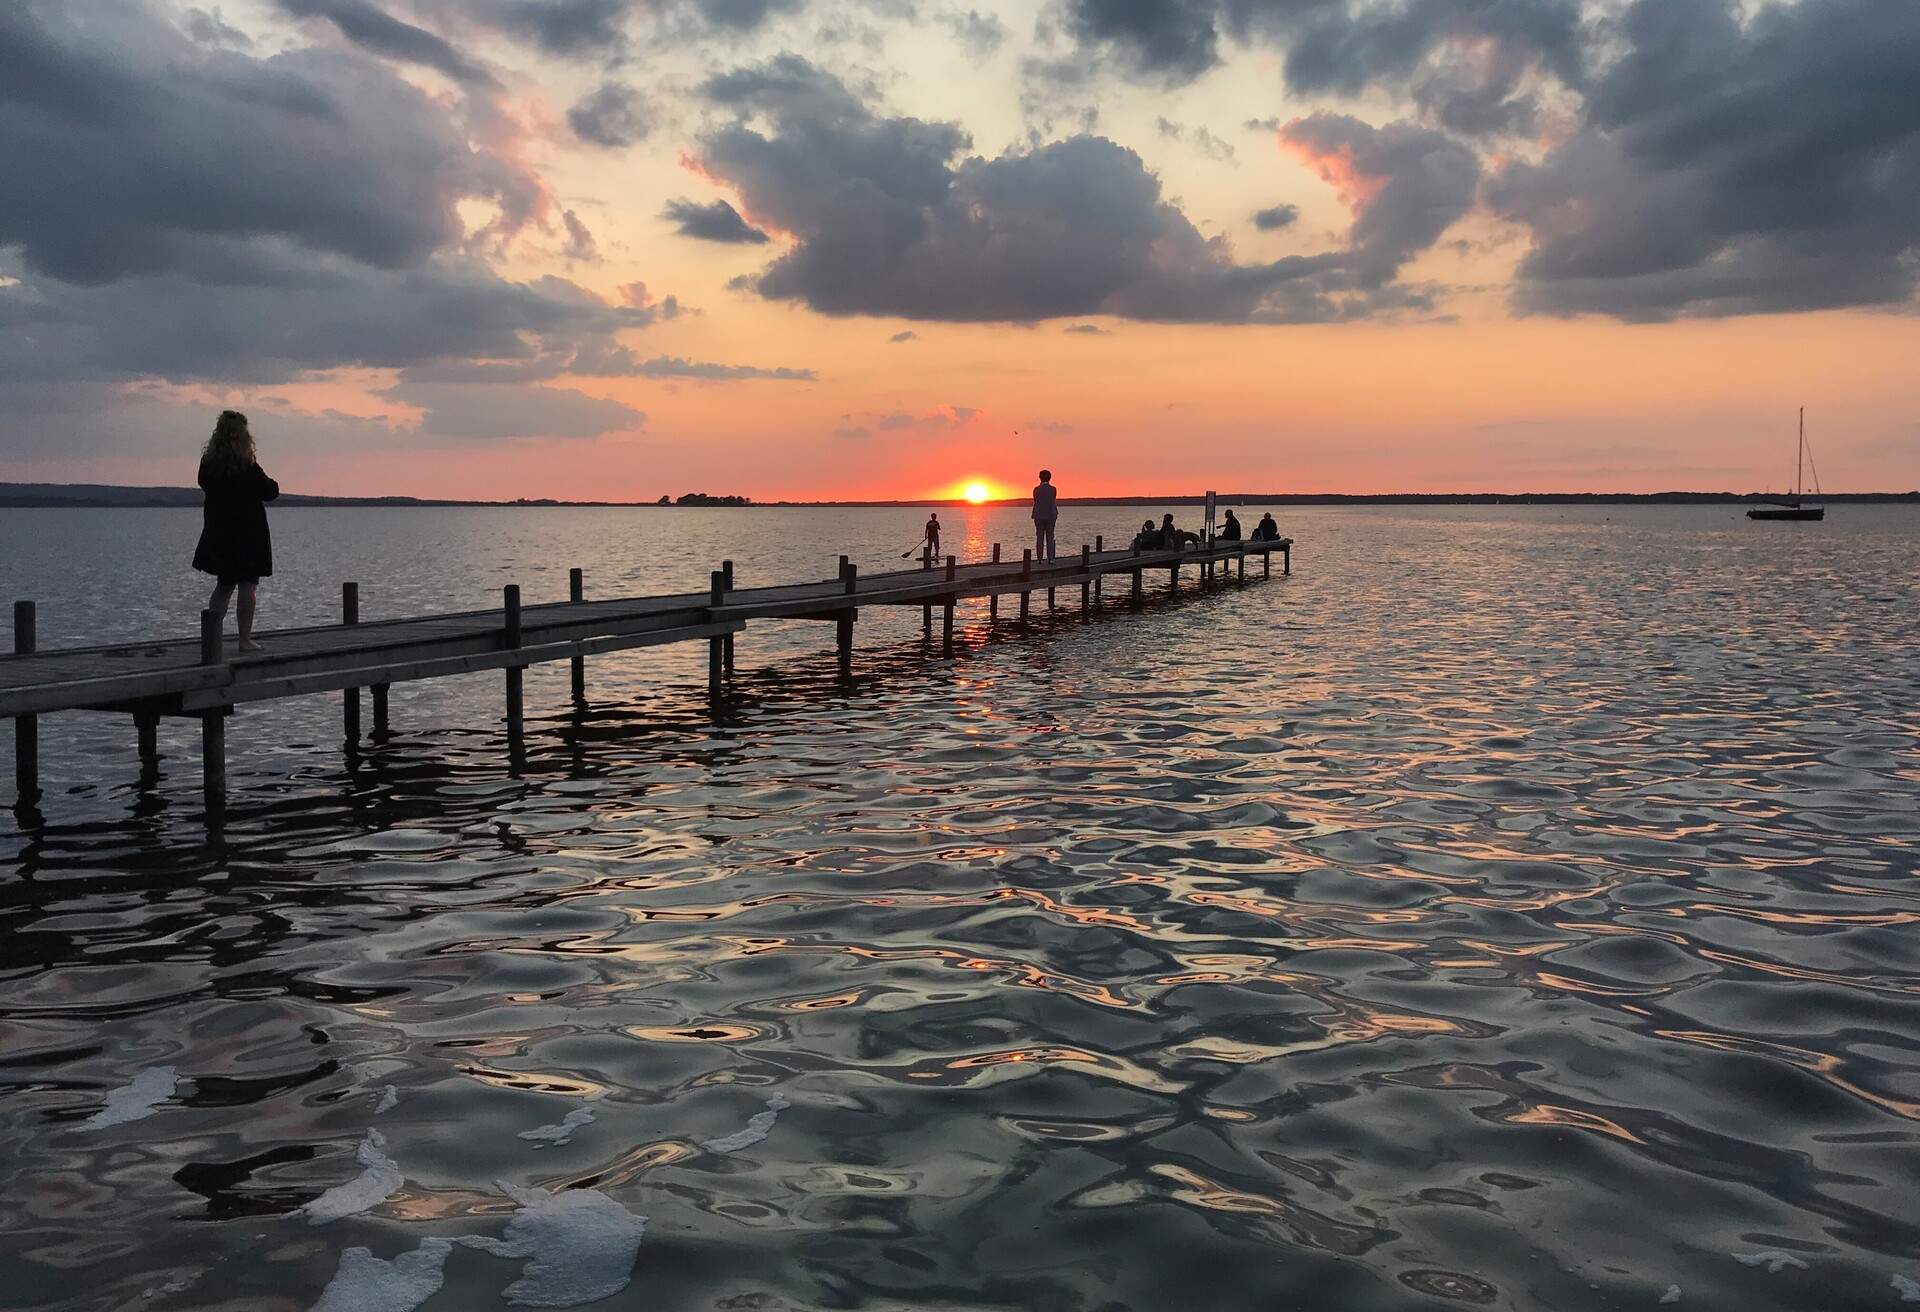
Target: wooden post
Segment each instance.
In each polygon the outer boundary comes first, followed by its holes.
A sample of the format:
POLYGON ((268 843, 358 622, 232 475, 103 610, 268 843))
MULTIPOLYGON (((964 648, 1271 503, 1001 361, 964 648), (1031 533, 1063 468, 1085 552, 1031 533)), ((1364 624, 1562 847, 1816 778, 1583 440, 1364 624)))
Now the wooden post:
MULTIPOLYGON (((40 796, 38 749, 38 721, 35 715, 20 715, 15 717, 15 769, 17 806, 24 808, 31 806, 40 796)), ((13 607, 14 647, 15 654, 32 654, 37 648, 36 604, 30 600, 17 600, 13 607)))
MULTIPOLYGON (((989 595, 989 612, 990 624, 997 619, 999 594, 996 592, 989 595)), ((992 545, 992 553, 991 557, 992 563, 997 564, 1001 562, 1001 544, 997 542, 992 545)))
MULTIPOLYGON (((851 664, 853 643, 854 610, 848 609, 839 614, 836 625, 839 676, 844 682, 852 678, 851 664)), ((844 555, 841 559, 841 575, 844 593, 850 598, 856 594, 858 570, 844 555)))
POLYGON ((932 630, 932 603, 923 604, 923 637, 930 638, 932 630))
MULTIPOLYGON (((226 800, 225 708, 215 707, 202 712, 203 807, 209 826, 217 826, 224 815, 226 800)), ((209 609, 201 612, 200 664, 206 666, 223 664, 222 616, 209 609)))
POLYGON ((1263 577, 1270 577, 1271 569, 1271 548, 1262 551, 1263 569, 1263 577))
POLYGON ((1283 575, 1291 576, 1291 542, 1289 541, 1283 548, 1283 575))
POLYGON ((137 735, 138 750, 143 772, 155 769, 158 761, 157 736, 158 714, 150 712, 138 712, 134 717, 137 735))
MULTIPOLYGON (((729 678, 734 674, 734 634, 729 633, 722 636, 723 665, 724 673, 729 678)), ((725 588, 728 593, 734 590, 734 567, 731 559, 722 561, 722 571, 725 577, 725 588)))
POLYGON ((1170 592, 1177 593, 1181 564, 1177 559, 1170 565, 1170 592))
MULTIPOLYGON (((524 753, 523 692, 523 668, 511 665, 505 672, 506 721, 510 754, 516 769, 524 753)), ((521 599, 519 585, 505 585, 503 589, 503 647, 509 651, 518 649, 522 644, 521 599)))
MULTIPOLYGON (((1030 591, 1023 589, 1020 594, 1019 619, 1022 629, 1026 627, 1028 621, 1030 608, 1030 591)), ((1023 549, 1023 556, 1021 578, 1023 582, 1032 579, 1032 553, 1030 549, 1023 549)))
POLYGON ((1246 550, 1244 544, 1237 550, 1238 582, 1244 584, 1246 577, 1245 561, 1246 557, 1246 550))
MULTIPOLYGON (((708 697, 716 699, 720 696, 724 665, 724 654, 722 639, 717 636, 709 639, 708 684, 708 697)), ((710 607, 716 609, 724 603, 726 588, 726 573, 722 570, 713 570, 710 575, 710 607)))
MULTIPOLYGON (((943 608, 943 654, 950 656, 953 652, 955 617, 955 597, 950 593, 946 598, 943 608)), ((957 558, 953 555, 947 555, 945 577, 948 582, 952 583, 956 580, 957 568, 957 558)))
MULTIPOLYGON (((1090 578, 1084 577, 1081 584, 1081 611, 1083 623, 1087 620, 1091 601, 1091 592, 1092 586, 1090 578)), ((1083 543, 1081 554, 1082 576, 1091 574, 1091 548, 1083 543)))
MULTIPOLYGON (((571 689, 574 702, 580 704, 585 702, 585 661, 583 656, 575 655, 571 660, 571 689)), ((584 600, 584 570, 575 566, 569 570, 569 602, 581 604, 584 600)), ((377 726, 376 732, 382 732, 377 726)))
MULTIPOLYGON (((1100 606, 1102 598, 1102 585, 1104 574, 1095 575, 1093 582, 1094 602, 1096 609, 1100 606)), ((1094 550, 1096 554, 1103 554, 1103 535, 1096 535, 1094 550)))
POLYGON ((1131 600, 1135 609, 1139 608, 1143 600, 1143 590, 1142 571, 1138 564, 1137 559, 1141 553, 1139 546, 1135 545, 1133 549, 1133 554, 1137 562, 1131 572, 1131 600))
MULTIPOLYGON (((349 687, 343 691, 343 725, 345 742, 350 749, 357 745, 360 737, 361 715, 360 692, 357 687, 349 687)), ((341 589, 342 621, 343 626, 356 626, 359 622, 359 603, 357 582, 342 582, 341 589)))
POLYGON ((385 741, 390 737, 389 714, 389 695, 390 685, 386 683, 375 683, 372 687, 373 737, 375 741, 385 741))

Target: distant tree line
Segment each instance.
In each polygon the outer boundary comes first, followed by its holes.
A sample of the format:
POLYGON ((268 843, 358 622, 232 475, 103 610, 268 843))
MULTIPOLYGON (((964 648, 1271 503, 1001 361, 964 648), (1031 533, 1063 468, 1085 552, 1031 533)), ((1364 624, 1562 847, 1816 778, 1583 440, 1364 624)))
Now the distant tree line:
POLYGON ((751 505, 751 498, 739 495, 726 495, 718 496, 696 492, 689 492, 671 500, 665 495, 660 497, 657 504, 663 506, 667 505, 699 507, 712 506, 737 507, 751 505))

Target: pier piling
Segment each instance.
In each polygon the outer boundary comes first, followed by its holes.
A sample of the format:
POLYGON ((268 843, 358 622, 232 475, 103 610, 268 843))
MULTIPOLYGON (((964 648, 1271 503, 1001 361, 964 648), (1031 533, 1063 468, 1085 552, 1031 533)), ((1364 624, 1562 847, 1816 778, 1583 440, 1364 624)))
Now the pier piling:
MULTIPOLYGON (((722 637, 723 651, 723 670, 726 677, 731 678, 735 670, 734 634, 728 633, 722 637)), ((726 591, 730 593, 734 590, 734 565, 730 559, 722 561, 722 569, 726 591)))
MULTIPOLYGON (((350 750, 357 746, 361 732, 361 710, 360 691, 358 687, 349 687, 343 690, 343 730, 345 743, 350 750)), ((359 599, 357 582, 342 582, 341 589, 342 626, 352 626, 359 624, 359 599)))
MULTIPOLYGON (((1023 588, 1020 593, 1019 620, 1023 632, 1027 626, 1030 609, 1030 591, 1023 588)), ((1032 553, 1030 549, 1023 549, 1023 556, 1021 576, 1022 581, 1030 580, 1032 576, 1032 553)))
POLYGON ((1081 564, 1083 575, 1081 586, 1081 614, 1082 622, 1088 622, 1092 593, 1091 572, 1091 548, 1083 543, 1081 550, 1081 564))
MULTIPOLYGON (((838 673, 841 681, 850 681, 852 676, 853 628, 857 611, 850 608, 838 613, 836 621, 836 639, 838 658, 838 673)), ((841 560, 841 578, 845 595, 852 597, 857 591, 858 567, 842 555, 841 560)))
MULTIPOLYGON (((955 608, 956 603, 953 595, 949 594, 945 600, 943 607, 943 654, 950 656, 953 652, 954 642, 955 608)), ((957 557, 949 554, 946 559, 945 577, 947 582, 951 583, 955 581, 957 572, 957 557)))
POLYGON ((159 716, 154 712, 137 712, 134 716, 138 747, 138 753, 143 774, 156 770, 158 762, 157 731, 159 716))
MULTIPOLYGON (((15 769, 17 805, 23 808, 31 806, 39 797, 38 718, 34 715, 17 715, 15 719, 15 769)), ((14 651, 20 655, 30 655, 36 650, 37 642, 36 604, 31 600, 16 600, 13 607, 14 651)))
MULTIPOLYGON (((585 703, 585 660, 583 655, 576 655, 571 658, 571 690, 573 702, 577 705, 585 703)), ((584 573, 582 568, 574 567, 569 570, 569 603, 584 603, 584 573)), ((376 733, 383 733, 383 728, 376 723, 376 733)), ((379 718, 376 710, 376 721, 379 718)))
MULTIPOLYGON (((724 669, 724 646, 722 637, 716 636, 708 640, 709 651, 708 670, 708 694, 711 699, 718 699, 720 695, 724 669)), ((727 576, 725 570, 713 570, 710 576, 710 608, 717 609, 723 605, 727 588, 727 576)))
MULTIPOLYGON (((523 667, 509 664, 505 672, 505 701, 509 750, 515 770, 519 768, 524 756, 523 667)), ((518 585, 504 585, 503 590, 503 647, 509 652, 517 650, 522 644, 521 596, 518 585)))
MULTIPOLYGON (((989 617, 990 623, 997 621, 999 594, 995 593, 989 596, 989 617)), ((991 562, 997 565, 1001 560, 1001 544, 996 542, 992 545, 991 562)))
MULTIPOLYGON (((217 827, 224 816, 226 799, 225 707, 213 706, 201 711, 203 788, 203 808, 209 828, 217 827)), ((200 665, 217 666, 223 664, 223 617, 209 609, 201 611, 200 665)))

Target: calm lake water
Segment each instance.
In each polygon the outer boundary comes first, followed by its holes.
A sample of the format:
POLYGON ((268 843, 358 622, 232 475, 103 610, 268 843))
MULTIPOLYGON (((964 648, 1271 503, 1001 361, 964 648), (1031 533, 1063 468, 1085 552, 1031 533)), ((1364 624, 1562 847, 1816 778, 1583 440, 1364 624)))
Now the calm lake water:
MULTIPOLYGON (((711 712, 697 644, 592 661, 586 712, 569 708, 564 664, 529 673, 529 768, 508 775, 498 673, 394 689, 394 740, 348 760, 333 695, 243 710, 229 723, 234 818, 221 845, 202 838, 193 727, 163 725, 161 777, 142 782, 125 718, 44 718, 45 826, 0 825, 0 1287, 7 1308, 477 1309, 515 1303, 658 1309, 1189 1309, 1894 1308, 1920 1296, 1920 514, 1841 505, 1824 525, 1750 524, 1733 508, 1281 510, 1296 575, 1081 621, 1075 592, 1023 637, 963 607, 966 651, 950 660, 920 644, 918 611, 862 612, 854 688, 835 686, 831 625, 757 625, 742 636, 732 700, 711 712)), ((723 556, 746 585, 897 564, 924 511, 285 510, 273 515, 281 572, 263 592, 263 626, 328 620, 352 577, 366 616, 495 605, 503 582, 555 599, 578 564, 593 596, 699 587, 723 556)), ((0 594, 38 598, 43 645, 189 631, 205 587, 186 571, 196 512, 0 511, 0 594)), ((952 512, 949 547, 1021 542, 1019 511, 952 512)), ((1067 510, 1061 542, 1124 538, 1145 509, 1067 510)))

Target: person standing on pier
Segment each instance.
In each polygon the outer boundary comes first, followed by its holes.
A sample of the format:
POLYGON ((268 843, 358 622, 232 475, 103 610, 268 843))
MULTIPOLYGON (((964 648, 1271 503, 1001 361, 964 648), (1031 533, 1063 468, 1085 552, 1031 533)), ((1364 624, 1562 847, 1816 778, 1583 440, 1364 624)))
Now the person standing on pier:
POLYGON ((1032 492, 1032 517, 1035 528, 1035 559, 1053 562, 1056 558, 1055 531, 1057 520, 1057 490, 1053 485, 1051 471, 1043 469, 1039 471, 1039 483, 1032 492))
POLYGON ((224 618, 230 597, 238 590, 239 651, 260 650, 253 636, 258 581, 272 574, 272 547, 264 504, 278 497, 280 486, 261 469, 246 415, 229 409, 221 413, 199 463, 198 482, 204 493, 203 528, 192 561, 193 568, 217 578, 206 607, 224 618))

